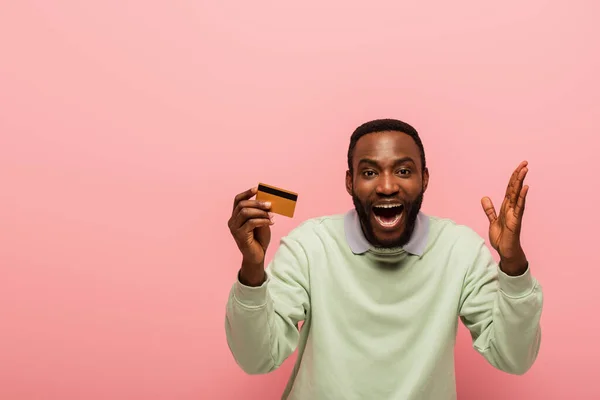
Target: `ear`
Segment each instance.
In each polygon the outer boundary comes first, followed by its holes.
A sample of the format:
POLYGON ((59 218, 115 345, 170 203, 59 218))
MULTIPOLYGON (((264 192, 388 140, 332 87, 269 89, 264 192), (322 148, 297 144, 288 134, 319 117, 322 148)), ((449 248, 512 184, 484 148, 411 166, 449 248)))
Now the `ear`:
POLYGON ((429 172, 427 168, 425 168, 423 172, 422 182, 423 186, 423 192, 425 192, 428 186, 429 178, 429 172))
POLYGON ((348 169, 346 172, 346 189, 349 195, 352 196, 353 190, 353 186, 352 175, 348 169))

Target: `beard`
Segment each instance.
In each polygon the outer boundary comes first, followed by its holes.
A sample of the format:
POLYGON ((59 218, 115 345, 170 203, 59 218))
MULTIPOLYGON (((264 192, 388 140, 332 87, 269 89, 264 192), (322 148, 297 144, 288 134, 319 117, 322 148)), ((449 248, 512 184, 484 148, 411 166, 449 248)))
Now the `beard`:
POLYGON ((415 228, 416 220, 422 205, 424 194, 422 190, 415 200, 404 204, 403 217, 405 219, 404 224, 404 230, 399 238, 392 242, 381 243, 376 238, 371 221, 370 214, 372 211, 372 203, 367 201, 364 205, 353 192, 352 199, 360 221, 364 234, 368 241, 376 247, 383 248, 391 248, 404 246, 410 239, 415 228))

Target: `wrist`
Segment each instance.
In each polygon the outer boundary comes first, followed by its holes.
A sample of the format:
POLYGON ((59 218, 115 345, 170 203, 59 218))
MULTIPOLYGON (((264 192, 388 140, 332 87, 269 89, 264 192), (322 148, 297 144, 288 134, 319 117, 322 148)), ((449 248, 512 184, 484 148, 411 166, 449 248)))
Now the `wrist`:
POLYGON ((522 253, 514 257, 509 258, 501 257, 499 265, 501 270, 506 274, 510 276, 517 276, 521 275, 525 273, 528 267, 528 261, 524 253, 520 252, 522 253))
POLYGON ((241 283, 246 286, 255 287, 261 286, 264 282, 266 278, 266 274, 264 270, 264 262, 258 263, 251 263, 243 262, 239 273, 238 278, 241 283))

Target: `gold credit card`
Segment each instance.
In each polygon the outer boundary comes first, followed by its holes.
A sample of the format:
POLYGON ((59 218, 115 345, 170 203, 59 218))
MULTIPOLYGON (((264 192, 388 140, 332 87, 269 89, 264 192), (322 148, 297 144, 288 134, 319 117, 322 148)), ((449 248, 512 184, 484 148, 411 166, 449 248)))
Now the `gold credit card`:
POLYGON ((261 201, 266 201, 271 202, 271 207, 270 212, 276 213, 282 215, 292 218, 295 210, 298 194, 293 192, 269 185, 260 182, 258 186, 258 191, 256 196, 256 200, 261 201))

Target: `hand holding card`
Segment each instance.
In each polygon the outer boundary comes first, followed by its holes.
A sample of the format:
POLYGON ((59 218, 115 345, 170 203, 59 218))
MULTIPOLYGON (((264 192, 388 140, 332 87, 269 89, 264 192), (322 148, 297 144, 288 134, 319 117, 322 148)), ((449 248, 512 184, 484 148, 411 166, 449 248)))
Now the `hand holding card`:
POLYGON ((248 286, 258 286, 265 282, 264 259, 271 237, 270 227, 273 223, 270 213, 276 213, 292 218, 294 213, 297 197, 296 193, 261 183, 256 187, 246 190, 235 197, 231 216, 228 222, 229 229, 243 257, 242 264, 239 274, 240 282, 248 286), (256 195, 256 200, 250 199, 256 195))

